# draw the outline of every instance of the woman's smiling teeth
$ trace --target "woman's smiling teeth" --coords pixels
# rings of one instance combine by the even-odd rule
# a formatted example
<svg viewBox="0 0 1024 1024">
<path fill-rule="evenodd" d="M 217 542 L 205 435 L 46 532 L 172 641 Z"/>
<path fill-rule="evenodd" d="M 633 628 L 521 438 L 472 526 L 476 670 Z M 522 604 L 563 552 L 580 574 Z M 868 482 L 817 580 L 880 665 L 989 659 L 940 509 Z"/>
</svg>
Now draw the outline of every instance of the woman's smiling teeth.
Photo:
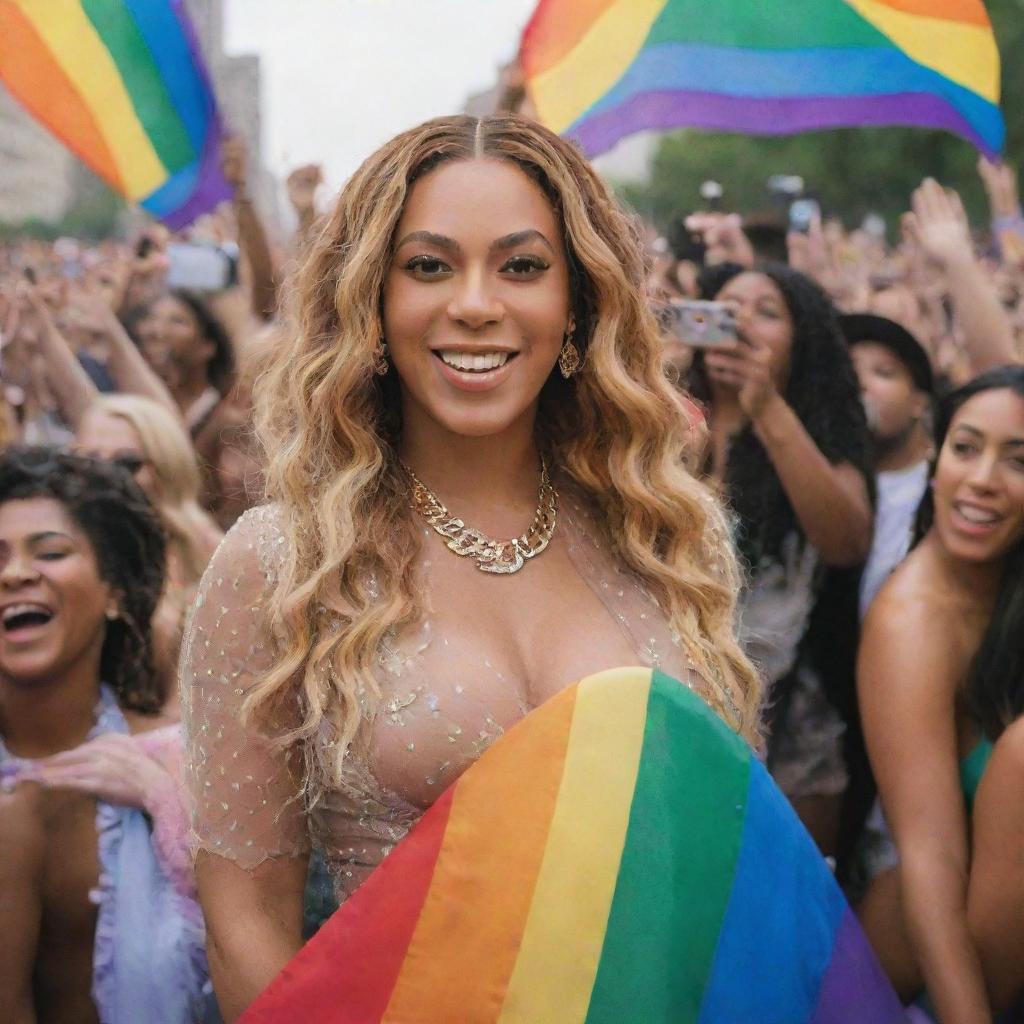
<svg viewBox="0 0 1024 1024">
<path fill-rule="evenodd" d="M 504 365 L 514 353 L 504 352 L 490 352 L 472 353 L 442 350 L 436 353 L 445 364 L 454 369 L 464 372 L 481 373 L 497 369 Z"/>
</svg>

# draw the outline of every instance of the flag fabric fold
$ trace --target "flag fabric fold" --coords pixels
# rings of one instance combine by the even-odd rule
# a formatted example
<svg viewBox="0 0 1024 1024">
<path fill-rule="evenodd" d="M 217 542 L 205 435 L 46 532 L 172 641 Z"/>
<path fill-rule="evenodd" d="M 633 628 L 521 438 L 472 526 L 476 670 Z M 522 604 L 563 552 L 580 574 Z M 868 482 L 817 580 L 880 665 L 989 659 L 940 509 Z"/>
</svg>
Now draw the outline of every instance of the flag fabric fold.
<svg viewBox="0 0 1024 1024">
<path fill-rule="evenodd" d="M 115 190 L 173 228 L 181 228 L 231 194 L 221 174 L 219 148 L 221 124 L 211 81 L 192 25 L 181 0 L 0 0 L 0 80 L 31 114 Z"/>
<path fill-rule="evenodd" d="M 490 1021 L 565 1024 L 721 1024 L 725 1022 L 768 1024 L 893 1024 L 904 1019 L 902 1009 L 815 844 L 750 749 L 690 689 L 656 671 L 638 668 L 599 673 L 564 691 L 516 725 L 454 783 L 403 841 L 244 1014 L 243 1024 Z"/>
<path fill-rule="evenodd" d="M 726 0 L 710 5 L 692 0 L 541 0 L 523 34 L 520 55 L 526 86 L 540 120 L 555 131 L 577 139 L 592 157 L 633 132 L 689 127 L 757 134 L 789 134 L 806 130 L 869 125 L 909 125 L 953 131 L 990 156 L 1003 150 L 1006 130 L 999 107 L 1000 63 L 995 37 L 982 0 Z"/>
</svg>

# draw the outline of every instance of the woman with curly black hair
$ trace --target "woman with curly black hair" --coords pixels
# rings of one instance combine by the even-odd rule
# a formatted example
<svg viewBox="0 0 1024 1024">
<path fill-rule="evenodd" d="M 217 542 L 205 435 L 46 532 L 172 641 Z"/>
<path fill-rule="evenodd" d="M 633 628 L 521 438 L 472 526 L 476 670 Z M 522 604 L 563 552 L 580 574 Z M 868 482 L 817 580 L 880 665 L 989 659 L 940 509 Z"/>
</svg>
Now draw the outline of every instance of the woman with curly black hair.
<svg viewBox="0 0 1024 1024">
<path fill-rule="evenodd" d="M 160 716 L 161 693 L 153 662 L 151 620 L 164 584 L 165 537 L 143 493 L 124 469 L 48 449 L 9 449 L 0 458 L 0 785 L 0 931 L 10 939 L 0 960 L 0 1001 L 18 1022 L 39 1020 L 183 1022 L 194 1018 L 205 977 L 202 919 L 193 893 L 178 780 L 180 731 Z"/>
<path fill-rule="evenodd" d="M 843 724 L 807 648 L 807 638 L 825 567 L 851 567 L 863 562 L 870 547 L 872 522 L 867 428 L 855 375 L 831 301 L 809 277 L 782 265 L 768 264 L 756 271 L 728 268 L 714 277 L 714 297 L 735 309 L 738 343 L 697 352 L 690 383 L 692 392 L 707 404 L 711 443 L 709 472 L 727 494 L 736 516 L 736 544 L 748 567 L 748 582 L 741 603 L 741 636 L 768 689 L 770 736 L 769 763 L 775 777 L 824 851 L 834 852 L 840 801 L 848 780 L 842 752 Z M 848 629 L 855 632 L 855 605 Z"/>
</svg>

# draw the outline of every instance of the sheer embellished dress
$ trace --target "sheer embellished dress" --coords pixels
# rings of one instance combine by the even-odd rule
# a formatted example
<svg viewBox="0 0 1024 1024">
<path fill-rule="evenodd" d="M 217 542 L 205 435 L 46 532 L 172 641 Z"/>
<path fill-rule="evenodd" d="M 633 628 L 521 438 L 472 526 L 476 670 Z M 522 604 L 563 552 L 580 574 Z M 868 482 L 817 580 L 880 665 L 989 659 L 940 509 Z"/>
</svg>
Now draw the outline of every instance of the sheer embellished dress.
<svg viewBox="0 0 1024 1024">
<path fill-rule="evenodd" d="M 346 754 L 342 782 L 311 808 L 295 795 L 294 761 L 240 719 L 245 694 L 280 655 L 265 607 L 289 540 L 272 505 L 247 511 L 228 534 L 204 576 L 186 635 L 181 666 L 181 692 L 192 803 L 193 847 L 232 860 L 249 871 L 270 857 L 291 857 L 321 848 L 341 902 L 351 895 L 440 795 L 495 740 L 536 706 L 526 681 L 507 678 L 452 615 L 437 583 L 437 559 L 456 557 L 430 548 L 427 528 L 416 568 L 426 609 L 419 623 L 386 640 L 379 651 L 377 677 L 384 696 Z M 581 502 L 563 490 L 557 528 L 545 559 L 561 559 L 579 578 L 593 607 L 591 630 L 564 635 L 552 621 L 550 642 L 580 644 L 581 663 L 588 649 L 614 650 L 614 663 L 587 665 L 589 671 L 632 664 L 656 667 L 687 685 L 733 723 L 742 717 L 733 700 L 698 674 L 660 609 L 635 576 L 623 568 Z M 567 678 L 548 688 L 542 699 L 578 680 Z"/>
</svg>

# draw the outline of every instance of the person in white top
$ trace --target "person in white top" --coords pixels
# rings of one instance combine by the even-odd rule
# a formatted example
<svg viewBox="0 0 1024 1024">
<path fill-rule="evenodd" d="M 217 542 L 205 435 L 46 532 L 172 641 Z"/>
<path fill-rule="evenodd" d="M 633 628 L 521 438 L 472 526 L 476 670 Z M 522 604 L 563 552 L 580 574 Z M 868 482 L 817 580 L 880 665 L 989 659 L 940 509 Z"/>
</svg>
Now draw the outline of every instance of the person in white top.
<svg viewBox="0 0 1024 1024">
<path fill-rule="evenodd" d="M 932 451 L 930 412 L 934 391 L 934 379 L 927 353 L 909 331 L 890 319 L 870 314 L 850 314 L 839 318 L 857 374 L 876 452 L 876 483 L 877 495 L 873 543 L 860 585 L 860 614 L 862 618 L 885 579 L 907 554 L 911 543 L 916 511 L 927 485 L 929 457 Z"/>
</svg>

